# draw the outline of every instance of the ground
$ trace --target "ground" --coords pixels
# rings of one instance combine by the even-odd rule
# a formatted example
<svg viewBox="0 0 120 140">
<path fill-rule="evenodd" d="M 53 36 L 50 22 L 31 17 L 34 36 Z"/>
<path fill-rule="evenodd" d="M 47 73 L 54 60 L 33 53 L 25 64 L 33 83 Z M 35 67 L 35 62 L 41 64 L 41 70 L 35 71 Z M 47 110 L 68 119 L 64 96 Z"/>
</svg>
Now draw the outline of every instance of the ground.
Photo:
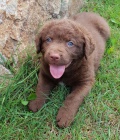
<svg viewBox="0 0 120 140">
<path fill-rule="evenodd" d="M 29 54 L 25 60 L 20 62 L 18 70 L 14 69 L 9 62 L 5 64 L 11 71 L 13 73 L 13 77 L 11 79 L 9 78 L 10 81 L 7 86 L 5 85 L 7 77 L 3 81 L 0 86 L 0 140 L 63 140 L 120 140 L 120 7 L 120 0 L 88 0 L 85 4 L 84 8 L 81 9 L 81 11 L 93 11 L 100 14 L 102 16 L 107 20 L 110 26 L 111 30 L 111 38 L 108 40 L 104 57 L 101 62 L 101 65 L 97 74 L 96 82 L 90 94 L 86 97 L 84 102 L 81 106 L 75 118 L 74 122 L 70 127 L 63 129 L 58 128 L 56 125 L 56 116 L 59 108 L 62 104 L 65 97 L 69 91 L 64 85 L 59 85 L 52 93 L 50 98 L 48 98 L 48 102 L 44 105 L 42 109 L 36 113 L 29 112 L 27 106 L 28 101 L 34 98 L 34 95 L 37 82 L 37 73 L 39 66 L 35 60 L 37 56 Z"/>
</svg>

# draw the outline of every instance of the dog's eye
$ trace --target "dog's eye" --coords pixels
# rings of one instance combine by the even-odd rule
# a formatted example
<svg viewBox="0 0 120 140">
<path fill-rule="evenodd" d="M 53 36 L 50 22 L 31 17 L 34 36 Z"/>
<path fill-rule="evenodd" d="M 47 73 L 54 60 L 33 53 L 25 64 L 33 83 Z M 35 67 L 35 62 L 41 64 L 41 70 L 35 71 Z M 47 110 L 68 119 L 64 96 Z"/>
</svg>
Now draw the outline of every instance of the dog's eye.
<svg viewBox="0 0 120 140">
<path fill-rule="evenodd" d="M 68 47 L 71 47 L 75 44 L 71 41 L 67 42 Z"/>
<path fill-rule="evenodd" d="M 50 43 L 52 40 L 49 36 L 46 40 L 47 43 Z"/>
</svg>

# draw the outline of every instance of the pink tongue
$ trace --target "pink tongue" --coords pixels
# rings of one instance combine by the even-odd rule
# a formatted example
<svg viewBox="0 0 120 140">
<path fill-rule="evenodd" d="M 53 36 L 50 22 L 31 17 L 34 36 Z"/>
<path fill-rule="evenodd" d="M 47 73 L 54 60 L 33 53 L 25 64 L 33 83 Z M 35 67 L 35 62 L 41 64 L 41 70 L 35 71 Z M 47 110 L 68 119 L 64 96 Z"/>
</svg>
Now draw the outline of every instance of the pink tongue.
<svg viewBox="0 0 120 140">
<path fill-rule="evenodd" d="M 56 79 L 60 78 L 63 74 L 65 70 L 65 65 L 62 66 L 50 65 L 50 72 L 52 76 Z"/>
</svg>

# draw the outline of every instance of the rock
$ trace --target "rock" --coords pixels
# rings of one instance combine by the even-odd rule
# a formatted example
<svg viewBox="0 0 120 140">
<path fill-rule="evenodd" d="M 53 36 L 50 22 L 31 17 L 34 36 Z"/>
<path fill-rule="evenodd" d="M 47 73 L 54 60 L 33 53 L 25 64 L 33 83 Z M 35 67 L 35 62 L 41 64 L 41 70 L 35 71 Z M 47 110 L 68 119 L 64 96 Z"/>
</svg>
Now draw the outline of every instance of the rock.
<svg viewBox="0 0 120 140">
<path fill-rule="evenodd" d="M 68 11 L 68 15 L 71 16 L 81 11 L 80 10 L 80 9 L 83 5 L 84 4 L 82 0 L 70 0 L 69 2 Z"/>
<path fill-rule="evenodd" d="M 0 84 L 4 83 L 2 84 L 7 85 L 10 81 L 13 76 L 9 70 L 4 67 L 4 66 L 0 64 Z"/>
<path fill-rule="evenodd" d="M 2 65 L 0 65 L 0 74 L 1 76 L 6 75 L 11 75 L 11 72 Z"/>
<path fill-rule="evenodd" d="M 17 0 L 7 0 L 6 3 L 6 15 L 7 17 L 11 17 L 17 15 Z"/>
<path fill-rule="evenodd" d="M 4 55 L 3 56 L 1 52 L 0 55 L 0 64 L 3 65 L 4 65 L 6 61 L 6 57 Z"/>
<path fill-rule="evenodd" d="M 9 81 L 10 81 L 13 76 L 11 72 L 6 68 L 4 67 L 6 66 L 4 66 L 7 60 L 5 56 L 0 53 L 0 85 L 2 83 L 6 85 L 7 85 Z M 4 81 L 5 81 L 5 82 L 4 83 Z"/>
</svg>

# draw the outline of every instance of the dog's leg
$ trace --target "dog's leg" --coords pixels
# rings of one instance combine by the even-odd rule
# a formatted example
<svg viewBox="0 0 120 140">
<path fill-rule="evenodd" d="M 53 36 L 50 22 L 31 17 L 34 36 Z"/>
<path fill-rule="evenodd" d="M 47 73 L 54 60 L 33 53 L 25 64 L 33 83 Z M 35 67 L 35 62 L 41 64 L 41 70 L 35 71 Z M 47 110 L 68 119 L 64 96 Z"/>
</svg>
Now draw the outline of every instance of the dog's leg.
<svg viewBox="0 0 120 140">
<path fill-rule="evenodd" d="M 36 96 L 37 96 L 35 100 L 31 101 L 30 101 L 29 105 L 29 109 L 34 112 L 37 112 L 43 105 L 46 101 L 50 92 L 54 86 L 51 81 L 50 81 L 45 77 L 44 77 L 43 73 L 42 75 L 40 71 L 39 76 L 39 78 L 36 91 Z"/>
<path fill-rule="evenodd" d="M 74 119 L 75 116 L 79 108 L 79 107 L 82 103 L 84 99 L 88 94 L 92 87 L 93 83 L 94 82 L 88 82 L 86 83 L 82 84 L 84 85 L 78 85 L 80 86 L 73 87 L 73 89 L 71 93 L 71 94 L 68 95 L 65 100 L 63 105 L 59 110 L 56 120 L 57 120 L 57 123 L 59 127 L 65 127 L 69 126 Z"/>
</svg>

